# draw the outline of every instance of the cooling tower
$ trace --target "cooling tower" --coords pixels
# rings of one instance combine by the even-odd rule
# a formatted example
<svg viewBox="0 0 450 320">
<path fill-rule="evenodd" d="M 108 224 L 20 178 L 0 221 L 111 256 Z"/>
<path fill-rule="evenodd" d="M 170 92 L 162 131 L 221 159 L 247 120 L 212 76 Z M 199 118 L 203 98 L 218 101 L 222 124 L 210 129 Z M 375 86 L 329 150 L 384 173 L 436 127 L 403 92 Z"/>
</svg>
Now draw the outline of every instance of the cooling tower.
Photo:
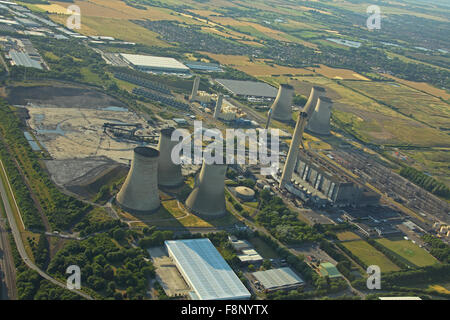
<svg viewBox="0 0 450 320">
<path fill-rule="evenodd" d="M 122 188 L 116 197 L 117 202 L 122 209 L 132 213 L 150 213 L 158 209 L 160 205 L 160 202 L 158 190 L 158 167 L 159 151 L 153 148 L 141 147 L 134 148 L 134 154 L 130 170 Z"/>
<path fill-rule="evenodd" d="M 203 161 L 203 165 L 199 174 L 196 179 L 195 185 L 193 190 L 186 201 L 186 206 L 195 213 L 200 215 L 213 217 L 222 215 L 226 212 L 225 197 L 225 177 L 227 168 L 227 164 L 207 164 Z"/>
<path fill-rule="evenodd" d="M 294 88 L 290 85 L 286 84 L 282 84 L 279 88 L 278 94 L 272 108 L 273 116 L 272 114 L 273 119 L 281 121 L 288 121 L 292 120 L 292 108 L 294 93 Z"/>
<path fill-rule="evenodd" d="M 194 80 L 192 92 L 190 98 L 190 100 L 195 100 L 197 96 L 200 83 L 200 77 L 198 76 L 196 76 Z"/>
<path fill-rule="evenodd" d="M 310 96 L 308 100 L 303 109 L 303 111 L 307 113 L 308 115 L 308 119 L 310 119 L 317 105 L 318 99 L 324 95 L 326 90 L 322 87 L 317 86 L 313 86 L 311 90 Z"/>
<path fill-rule="evenodd" d="M 312 115 L 310 120 L 308 122 L 307 130 L 313 133 L 321 135 L 330 135 L 330 124 L 332 104 L 332 100 L 326 97 L 320 97 L 318 100 L 317 105 Z"/>
<path fill-rule="evenodd" d="M 172 134 L 175 130 L 175 128 L 167 128 L 161 130 L 161 134 L 159 142 L 158 147 L 160 154 L 158 162 L 158 185 L 166 187 L 175 187 L 181 185 L 183 182 L 183 177 L 181 171 L 181 165 L 173 164 L 172 157 L 172 150 L 179 142 L 171 140 Z"/>
<path fill-rule="evenodd" d="M 223 94 L 219 94 L 218 97 L 214 113 L 214 118 L 217 119 L 218 119 L 221 112 L 223 100 Z"/>
<path fill-rule="evenodd" d="M 291 144 L 285 164 L 280 183 L 280 188 L 284 187 L 286 183 L 291 181 L 295 165 L 297 161 L 300 145 L 302 144 L 303 134 L 309 118 L 310 118 L 319 98 L 325 93 L 325 89 L 321 87 L 314 86 L 311 91 L 310 96 L 302 111 L 299 115 L 296 125 Z"/>
</svg>

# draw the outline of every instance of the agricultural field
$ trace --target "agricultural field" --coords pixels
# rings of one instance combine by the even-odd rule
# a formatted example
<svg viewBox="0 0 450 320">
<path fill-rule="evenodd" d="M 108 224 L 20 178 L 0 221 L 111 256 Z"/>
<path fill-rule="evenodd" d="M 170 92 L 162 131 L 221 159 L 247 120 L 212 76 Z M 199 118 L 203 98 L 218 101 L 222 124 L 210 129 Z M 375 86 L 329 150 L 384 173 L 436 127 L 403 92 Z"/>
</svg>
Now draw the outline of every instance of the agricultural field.
<svg viewBox="0 0 450 320">
<path fill-rule="evenodd" d="M 376 241 L 387 248 L 410 262 L 419 267 L 429 266 L 438 263 L 438 262 L 433 256 L 423 249 L 408 240 L 392 240 L 384 238 L 376 240 Z"/>
<path fill-rule="evenodd" d="M 428 173 L 434 176 L 444 183 L 450 186 L 450 174 L 449 176 L 448 171 L 450 160 L 450 152 L 445 150 L 416 151 L 415 150 L 409 151 L 410 150 L 405 150 L 401 152 L 406 155 L 409 161 L 411 161 L 413 166 L 420 170 Z"/>
<path fill-rule="evenodd" d="M 346 69 L 342 69 L 332 68 L 324 65 L 320 65 L 320 68 L 312 67 L 306 69 L 308 69 L 312 70 L 316 73 L 324 76 L 331 79 L 342 80 L 358 80 L 369 81 L 371 80 L 351 70 Z"/>
<path fill-rule="evenodd" d="M 450 94 L 448 91 L 434 87 L 427 83 L 410 81 L 398 78 L 391 75 L 383 74 L 382 73 L 383 76 L 394 80 L 397 82 L 409 87 L 428 94 L 433 96 L 441 98 L 447 101 L 450 101 Z"/>
<path fill-rule="evenodd" d="M 374 82 L 370 83 L 362 82 L 344 81 L 345 85 L 359 92 L 396 109 L 401 113 L 428 125 L 435 128 L 441 128 L 445 130 L 450 130 L 450 125 L 449 119 L 450 115 L 450 105 L 437 98 L 420 91 L 392 82 Z"/>
<path fill-rule="evenodd" d="M 93 17 L 110 18 L 124 20 L 132 20 L 136 19 L 138 20 L 147 19 L 155 21 L 158 20 L 170 20 L 195 24 L 199 23 L 196 21 L 182 16 L 169 9 L 153 7 L 147 6 L 147 10 L 142 10 L 126 5 L 125 1 L 117 0 L 98 0 L 84 1 L 76 0 L 72 3 L 62 2 L 55 1 L 52 5 L 38 5 L 39 8 L 50 13 L 60 14 L 63 13 L 68 14 L 61 8 L 66 8 L 72 4 L 74 4 L 80 7 L 82 18 L 87 17 Z"/>
<path fill-rule="evenodd" d="M 342 244 L 363 262 L 367 265 L 378 265 L 382 272 L 386 272 L 397 271 L 401 269 L 391 261 L 383 254 L 366 242 L 367 241 L 359 240 L 358 241 L 344 242 Z"/>
<path fill-rule="evenodd" d="M 256 77 L 261 76 L 282 75 L 287 74 L 298 75 L 313 74 L 313 72 L 309 70 L 301 68 L 294 68 L 279 66 L 275 64 L 271 64 L 270 61 L 266 61 L 261 59 L 250 60 L 248 56 L 223 55 L 219 54 L 214 54 L 206 52 L 200 52 L 206 55 L 215 60 L 220 62 L 220 63 L 239 70 L 248 74 Z"/>
<path fill-rule="evenodd" d="M 338 239 L 341 241 L 362 240 L 361 239 L 359 236 L 352 232 L 348 231 L 344 232 L 342 232 L 337 234 Z"/>
</svg>

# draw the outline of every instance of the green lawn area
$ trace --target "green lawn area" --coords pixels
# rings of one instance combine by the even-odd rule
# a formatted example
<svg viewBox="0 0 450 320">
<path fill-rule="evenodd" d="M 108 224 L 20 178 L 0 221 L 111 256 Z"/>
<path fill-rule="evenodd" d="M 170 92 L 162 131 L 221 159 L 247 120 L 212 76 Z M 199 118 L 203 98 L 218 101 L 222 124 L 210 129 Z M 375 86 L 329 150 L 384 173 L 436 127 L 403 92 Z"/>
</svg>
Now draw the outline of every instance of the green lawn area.
<svg viewBox="0 0 450 320">
<path fill-rule="evenodd" d="M 386 272 L 397 271 L 401 269 L 391 261 L 383 254 L 366 242 L 367 241 L 354 241 L 341 243 L 363 262 L 367 265 L 378 265 L 382 272 Z"/>
<path fill-rule="evenodd" d="M 404 258 L 415 265 L 419 267 L 429 266 L 434 264 L 439 263 L 433 256 L 423 249 L 408 240 L 392 240 L 383 238 L 376 241 L 390 250 Z"/>
<path fill-rule="evenodd" d="M 262 239 L 255 237 L 250 239 L 251 244 L 253 245 L 255 249 L 263 258 L 268 259 L 274 259 L 278 258 L 276 251 L 266 244 Z"/>
</svg>

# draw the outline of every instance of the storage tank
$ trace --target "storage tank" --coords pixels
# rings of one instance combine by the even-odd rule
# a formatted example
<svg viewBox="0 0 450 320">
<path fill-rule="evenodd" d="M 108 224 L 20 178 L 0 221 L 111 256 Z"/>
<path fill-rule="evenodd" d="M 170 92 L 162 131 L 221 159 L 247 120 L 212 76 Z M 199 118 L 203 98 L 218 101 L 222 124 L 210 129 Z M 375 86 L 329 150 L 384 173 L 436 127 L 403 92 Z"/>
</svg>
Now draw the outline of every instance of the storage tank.
<svg viewBox="0 0 450 320">
<path fill-rule="evenodd" d="M 320 97 L 318 100 L 317 105 L 309 121 L 306 129 L 311 132 L 316 134 L 323 135 L 330 135 L 330 125 L 332 105 L 332 100 L 326 97 Z"/>
<path fill-rule="evenodd" d="M 195 185 L 193 190 L 188 197 L 186 201 L 186 207 L 196 214 L 204 216 L 214 217 L 223 215 L 226 211 L 225 196 L 225 177 L 227 168 L 227 164 L 208 164 L 204 161 L 200 172 L 196 178 Z"/>
<path fill-rule="evenodd" d="M 283 121 L 292 121 L 292 109 L 294 94 L 294 89 L 291 85 L 287 84 L 281 84 L 279 88 L 278 94 L 272 106 L 272 118 L 276 120 Z"/>
<path fill-rule="evenodd" d="M 172 135 L 176 128 L 170 127 L 161 130 L 160 139 L 158 145 L 158 150 L 160 153 L 158 164 L 158 185 L 165 187 L 174 187 L 182 185 L 184 180 L 182 174 L 181 169 L 181 165 L 175 164 L 172 160 L 172 151 L 179 142 L 171 140 Z"/>
<path fill-rule="evenodd" d="M 160 153 L 156 148 L 138 147 L 134 149 L 134 154 L 130 170 L 126 179 L 119 193 L 117 194 L 116 199 L 119 206 L 126 211 L 133 213 L 150 213 L 155 211 L 160 207 L 160 202 L 158 188 L 158 162 Z"/>
</svg>

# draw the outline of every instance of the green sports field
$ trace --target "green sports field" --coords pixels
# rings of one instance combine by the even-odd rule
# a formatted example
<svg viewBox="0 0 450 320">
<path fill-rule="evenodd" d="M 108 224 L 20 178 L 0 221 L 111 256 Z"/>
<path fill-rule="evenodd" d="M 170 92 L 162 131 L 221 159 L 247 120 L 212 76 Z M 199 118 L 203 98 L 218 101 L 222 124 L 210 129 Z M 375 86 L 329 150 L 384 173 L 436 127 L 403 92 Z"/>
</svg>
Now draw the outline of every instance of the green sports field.
<svg viewBox="0 0 450 320">
<path fill-rule="evenodd" d="M 376 241 L 390 250 L 417 266 L 420 267 L 432 265 L 438 263 L 436 259 L 426 251 L 415 244 L 408 240 L 391 240 L 383 238 Z"/>
</svg>

